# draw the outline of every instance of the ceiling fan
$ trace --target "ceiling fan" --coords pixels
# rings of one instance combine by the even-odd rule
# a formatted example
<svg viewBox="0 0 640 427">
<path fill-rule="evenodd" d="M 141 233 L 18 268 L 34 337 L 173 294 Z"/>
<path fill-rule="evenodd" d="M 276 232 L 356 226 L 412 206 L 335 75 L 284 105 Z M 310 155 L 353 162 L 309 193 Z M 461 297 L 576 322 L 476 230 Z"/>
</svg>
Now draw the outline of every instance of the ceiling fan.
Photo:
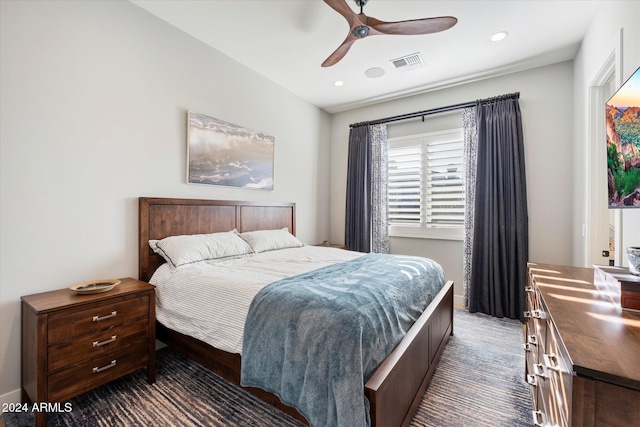
<svg viewBox="0 0 640 427">
<path fill-rule="evenodd" d="M 350 26 L 350 31 L 343 43 L 322 63 L 322 67 L 328 67 L 334 65 L 344 57 L 351 47 L 354 42 L 371 35 L 418 35 L 434 33 L 446 30 L 454 26 L 457 22 L 457 18 L 449 16 L 400 21 L 394 22 L 386 22 L 367 16 L 363 13 L 363 7 L 367 4 L 368 0 L 355 0 L 356 5 L 360 7 L 360 13 L 356 14 L 348 5 L 346 0 L 324 0 L 325 3 L 342 15 L 346 19 Z"/>
</svg>

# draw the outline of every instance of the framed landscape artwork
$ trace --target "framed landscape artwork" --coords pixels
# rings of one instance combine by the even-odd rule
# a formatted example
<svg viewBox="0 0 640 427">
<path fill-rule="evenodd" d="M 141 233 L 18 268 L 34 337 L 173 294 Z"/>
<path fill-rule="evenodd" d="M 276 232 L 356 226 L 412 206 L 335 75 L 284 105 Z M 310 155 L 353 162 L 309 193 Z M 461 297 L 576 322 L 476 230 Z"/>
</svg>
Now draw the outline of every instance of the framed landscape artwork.
<svg viewBox="0 0 640 427">
<path fill-rule="evenodd" d="M 206 184 L 272 190 L 273 188 L 275 138 L 197 112 L 188 112 L 188 151 L 187 155 L 188 169 L 188 183 Z"/>
</svg>

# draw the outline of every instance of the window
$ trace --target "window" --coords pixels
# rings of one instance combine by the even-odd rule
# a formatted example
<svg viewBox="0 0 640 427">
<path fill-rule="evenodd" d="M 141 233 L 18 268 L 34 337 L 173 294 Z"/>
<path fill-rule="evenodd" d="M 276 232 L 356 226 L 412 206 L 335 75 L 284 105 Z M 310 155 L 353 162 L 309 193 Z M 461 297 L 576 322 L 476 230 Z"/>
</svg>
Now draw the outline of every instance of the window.
<svg viewBox="0 0 640 427">
<path fill-rule="evenodd" d="M 463 239 L 464 221 L 464 175 L 463 152 L 463 129 L 454 129 L 439 132 L 389 139 L 388 162 L 388 194 L 389 232 L 390 236 L 418 237 L 448 239 Z"/>
</svg>

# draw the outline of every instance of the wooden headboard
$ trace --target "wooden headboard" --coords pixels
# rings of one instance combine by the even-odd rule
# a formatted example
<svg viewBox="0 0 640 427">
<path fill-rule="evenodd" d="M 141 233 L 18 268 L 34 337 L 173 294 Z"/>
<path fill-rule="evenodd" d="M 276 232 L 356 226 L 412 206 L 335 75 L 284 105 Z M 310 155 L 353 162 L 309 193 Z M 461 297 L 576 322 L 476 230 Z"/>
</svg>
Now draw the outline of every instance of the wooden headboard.
<svg viewBox="0 0 640 427">
<path fill-rule="evenodd" d="M 240 232 L 244 232 L 268 229 L 277 229 L 287 227 L 291 233 L 295 235 L 295 203 L 184 199 L 139 197 L 139 280 L 148 281 L 159 266 L 165 262 L 163 258 L 152 251 L 148 243 L 152 239 L 158 240 L 169 236 L 178 235 L 203 234 L 218 232 L 224 232 L 236 229 Z"/>
</svg>

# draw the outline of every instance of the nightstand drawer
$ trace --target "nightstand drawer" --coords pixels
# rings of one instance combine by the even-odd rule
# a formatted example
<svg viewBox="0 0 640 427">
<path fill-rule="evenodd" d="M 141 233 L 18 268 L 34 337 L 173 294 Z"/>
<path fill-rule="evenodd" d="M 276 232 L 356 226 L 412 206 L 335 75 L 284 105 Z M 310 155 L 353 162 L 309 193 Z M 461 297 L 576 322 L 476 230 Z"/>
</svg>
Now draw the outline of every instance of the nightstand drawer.
<svg viewBox="0 0 640 427">
<path fill-rule="evenodd" d="M 125 347 L 114 352 L 71 367 L 50 375 L 48 379 L 48 401 L 55 401 L 65 400 L 70 396 L 76 395 L 80 392 L 88 390 L 118 377 L 134 371 L 149 362 L 149 355 L 148 342 L 142 341 L 132 347 Z"/>
<path fill-rule="evenodd" d="M 97 332 L 113 328 L 115 326 L 139 318 L 148 317 L 149 309 L 149 296 L 145 296 L 138 298 L 133 297 L 127 300 L 121 300 L 120 302 L 100 305 L 93 308 L 79 311 L 73 311 L 69 310 L 59 313 L 54 313 L 49 316 L 48 327 L 48 343 L 52 344 L 60 341 L 73 340 L 84 335 L 93 335 Z"/>
<path fill-rule="evenodd" d="M 54 371 L 84 360 L 92 359 L 97 357 L 134 344 L 142 340 L 148 342 L 149 336 L 149 321 L 147 317 L 134 321 L 119 325 L 107 331 L 103 331 L 59 344 L 49 347 L 48 367 L 49 371 Z"/>
</svg>

